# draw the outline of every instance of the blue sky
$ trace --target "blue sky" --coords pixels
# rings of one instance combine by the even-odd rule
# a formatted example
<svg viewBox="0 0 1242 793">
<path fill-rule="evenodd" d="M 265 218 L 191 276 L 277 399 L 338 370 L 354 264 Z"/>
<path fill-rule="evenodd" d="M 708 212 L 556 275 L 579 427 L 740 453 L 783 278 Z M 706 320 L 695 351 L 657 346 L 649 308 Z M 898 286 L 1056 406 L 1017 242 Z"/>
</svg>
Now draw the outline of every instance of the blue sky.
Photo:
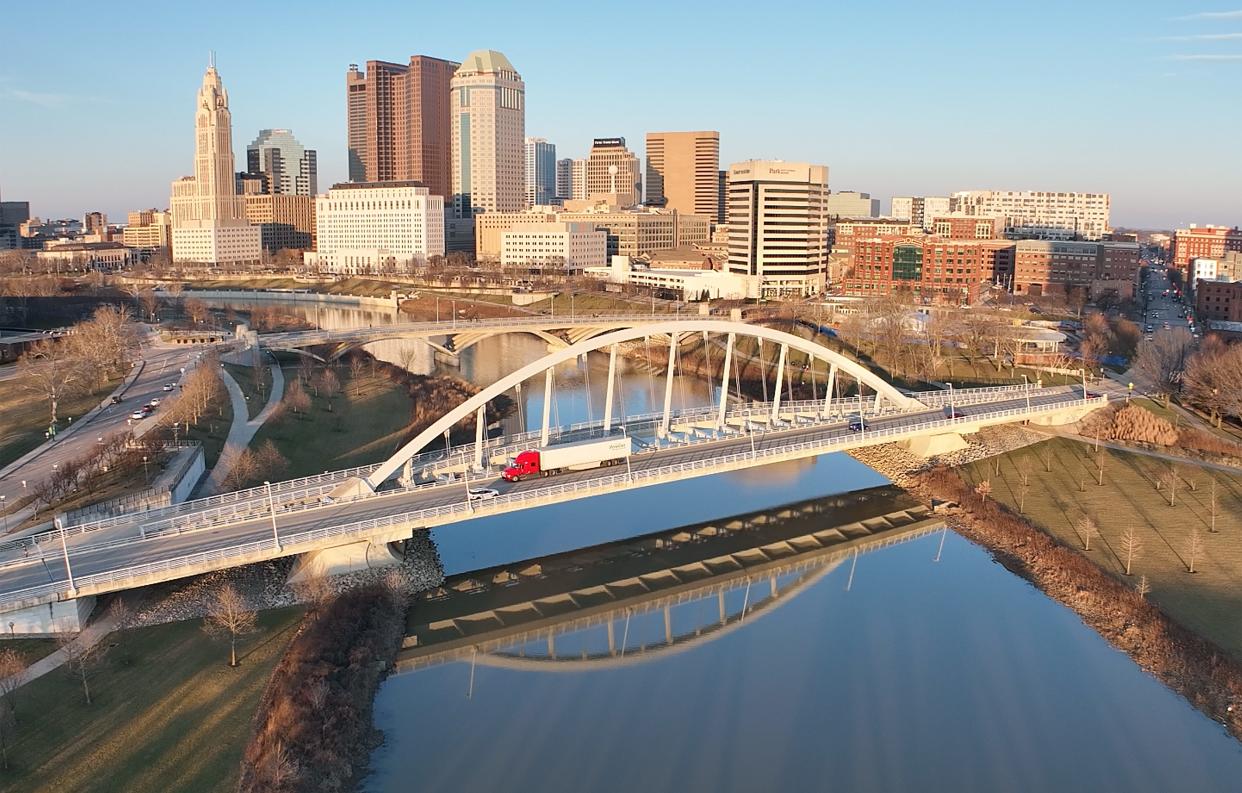
<svg viewBox="0 0 1242 793">
<path fill-rule="evenodd" d="M 376 59 L 401 61 L 416 53 L 461 60 L 473 48 L 506 52 L 528 87 L 527 133 L 553 140 L 562 156 L 582 156 L 595 136 L 624 135 L 639 152 L 648 129 L 719 129 L 722 163 L 768 157 L 828 164 L 832 189 L 861 189 L 886 200 L 893 194 L 941 194 L 960 189 L 1049 189 L 1111 192 L 1115 225 L 1242 223 L 1242 0 L 1073 0 L 829 2 L 498 2 L 215 2 L 216 16 L 205 19 L 180 3 L 68 1 L 51 12 L 35 3 L 7 3 L 0 16 L 7 31 L 0 49 L 0 195 L 31 202 L 33 213 L 46 217 L 75 216 L 99 208 L 121 222 L 127 209 L 168 205 L 169 181 L 192 170 L 194 96 L 212 48 L 234 108 L 234 149 L 240 154 L 261 127 L 286 127 L 319 154 L 321 189 L 345 177 L 344 76 L 349 63 Z"/>
</svg>

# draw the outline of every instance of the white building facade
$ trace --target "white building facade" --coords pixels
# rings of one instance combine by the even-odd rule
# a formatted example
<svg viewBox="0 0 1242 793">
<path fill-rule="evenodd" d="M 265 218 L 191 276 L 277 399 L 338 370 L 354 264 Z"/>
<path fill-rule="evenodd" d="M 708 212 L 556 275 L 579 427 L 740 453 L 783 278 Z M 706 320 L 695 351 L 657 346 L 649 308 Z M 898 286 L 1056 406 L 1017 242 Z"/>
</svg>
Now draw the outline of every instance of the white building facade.
<svg viewBox="0 0 1242 793">
<path fill-rule="evenodd" d="M 567 271 L 580 271 L 587 268 L 605 266 L 607 259 L 607 233 L 596 229 L 591 223 L 557 222 L 526 225 L 501 233 L 501 267 L 512 268 L 563 269 Z"/>
<path fill-rule="evenodd" d="M 951 210 L 951 199 L 946 196 L 894 196 L 891 200 L 890 217 L 910 222 L 923 228 L 927 231 L 931 231 L 933 219 L 939 216 L 948 215 Z"/>
<path fill-rule="evenodd" d="M 813 295 L 824 292 L 828 266 L 828 167 L 806 163 L 750 160 L 732 165 L 728 172 L 728 244 L 727 269 L 730 273 L 758 278 L 762 295 L 769 297 L 792 297 Z"/>
<path fill-rule="evenodd" d="M 199 91 L 195 122 L 196 137 L 194 174 L 172 182 L 170 206 L 172 226 L 172 260 L 215 264 L 226 263 L 258 262 L 261 257 L 261 230 L 246 221 L 244 201 L 236 192 L 234 162 L 231 140 L 231 115 L 228 104 L 228 97 L 213 63 L 207 69 Z"/>
<path fill-rule="evenodd" d="M 1099 240 L 1110 231 L 1110 194 L 1038 191 L 963 191 L 952 194 L 952 210 L 971 215 L 992 215 L 1004 218 L 1006 233 L 1011 236 L 1045 239 L 1071 239 Z"/>
<path fill-rule="evenodd" d="M 430 257 L 445 255 L 444 200 L 417 182 L 338 183 L 327 194 L 316 197 L 316 228 L 317 250 L 303 255 L 307 265 L 335 274 L 358 275 L 410 272 L 413 268 L 424 265 Z"/>
</svg>

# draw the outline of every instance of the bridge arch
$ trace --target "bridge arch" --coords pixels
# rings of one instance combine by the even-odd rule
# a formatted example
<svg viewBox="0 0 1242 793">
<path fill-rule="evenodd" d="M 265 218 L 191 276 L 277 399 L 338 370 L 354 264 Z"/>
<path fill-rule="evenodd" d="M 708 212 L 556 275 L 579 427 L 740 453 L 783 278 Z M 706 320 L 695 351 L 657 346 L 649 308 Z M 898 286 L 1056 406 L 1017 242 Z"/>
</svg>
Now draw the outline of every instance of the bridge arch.
<svg viewBox="0 0 1242 793">
<path fill-rule="evenodd" d="M 916 400 L 903 394 L 892 385 L 861 364 L 817 343 L 784 331 L 763 326 L 717 319 L 656 321 L 617 330 L 587 339 L 555 351 L 513 372 L 477 393 L 433 423 L 375 469 L 366 479 L 366 484 L 373 490 L 395 475 L 406 462 L 461 421 L 474 415 L 493 399 L 518 385 L 562 363 L 575 360 L 582 355 L 618 344 L 658 335 L 667 335 L 676 342 L 680 335 L 694 333 L 749 336 L 802 352 L 826 363 L 872 389 L 876 393 L 877 401 L 884 400 L 899 408 L 908 409 L 921 406 Z"/>
<path fill-rule="evenodd" d="M 526 327 L 517 327 L 510 330 L 499 330 L 487 332 L 467 332 L 455 334 L 453 338 L 453 350 L 459 354 L 487 339 L 500 335 L 506 335 L 514 333 L 523 333 L 532 335 L 546 342 L 553 348 L 559 348 L 569 346 L 566 341 L 545 330 Z"/>
</svg>

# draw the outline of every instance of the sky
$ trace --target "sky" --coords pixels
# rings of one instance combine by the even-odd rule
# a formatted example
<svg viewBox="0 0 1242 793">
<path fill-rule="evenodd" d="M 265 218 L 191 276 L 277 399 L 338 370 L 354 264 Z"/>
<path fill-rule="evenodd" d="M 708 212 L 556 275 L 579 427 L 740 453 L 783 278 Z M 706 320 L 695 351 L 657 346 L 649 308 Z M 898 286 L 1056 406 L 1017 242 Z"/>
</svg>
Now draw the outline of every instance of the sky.
<svg viewBox="0 0 1242 793">
<path fill-rule="evenodd" d="M 474 49 L 505 52 L 525 80 L 527 100 L 526 133 L 558 144 L 558 156 L 584 156 L 593 137 L 624 136 L 641 156 L 647 130 L 714 129 L 721 134 L 721 163 L 768 158 L 828 164 L 832 190 L 862 190 L 882 199 L 885 212 L 891 195 L 939 195 L 971 189 L 1111 192 L 1113 225 L 1164 228 L 1191 223 L 1242 224 L 1242 0 L 924 0 L 785 2 L 690 1 L 433 3 L 422 0 L 173 3 L 64 1 L 53 15 L 37 3 L 5 3 L 0 22 L 8 31 L 0 48 L 0 198 L 29 201 L 33 215 L 60 218 L 100 209 L 120 223 L 128 210 L 168 205 L 169 182 L 192 171 L 194 101 L 211 49 L 230 97 L 238 171 L 244 166 L 245 148 L 261 128 L 284 127 L 318 153 L 320 190 L 346 178 L 345 74 L 349 64 L 377 60 L 404 62 L 413 53 L 458 60 Z"/>
</svg>

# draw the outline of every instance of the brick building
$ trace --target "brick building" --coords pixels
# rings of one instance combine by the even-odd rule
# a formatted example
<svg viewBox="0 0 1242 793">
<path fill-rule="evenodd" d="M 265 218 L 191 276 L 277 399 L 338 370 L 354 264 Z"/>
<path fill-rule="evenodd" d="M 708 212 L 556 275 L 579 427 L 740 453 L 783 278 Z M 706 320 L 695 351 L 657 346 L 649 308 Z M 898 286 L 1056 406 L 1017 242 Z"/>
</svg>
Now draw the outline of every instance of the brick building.
<svg viewBox="0 0 1242 793">
<path fill-rule="evenodd" d="M 1177 268 L 1186 276 L 1190 275 L 1189 268 L 1190 262 L 1197 258 L 1222 259 L 1227 251 L 1242 252 L 1242 229 L 1211 225 L 1201 226 L 1192 225 L 1188 228 L 1176 230 L 1171 241 L 1170 254 L 1170 266 Z"/>
<path fill-rule="evenodd" d="M 1012 271 L 1015 243 L 1004 240 L 951 239 L 935 236 L 886 235 L 855 239 L 853 243 L 852 265 L 844 280 L 845 294 L 866 296 L 889 294 L 895 291 L 908 291 L 912 297 L 925 303 L 939 302 L 969 304 L 975 301 L 983 284 L 1004 281 Z"/>
<path fill-rule="evenodd" d="M 1242 322 L 1242 282 L 1202 280 L 1198 282 L 1195 294 L 1196 314 L 1201 322 L 1208 321 Z"/>
<path fill-rule="evenodd" d="M 1066 241 L 1022 240 L 1016 246 L 1014 275 L 1011 292 L 1034 297 L 1057 294 L 1063 295 L 1077 290 L 1089 295 L 1094 281 L 1108 281 L 1124 297 L 1131 297 L 1141 261 L 1139 245 L 1132 243 L 1103 243 Z"/>
</svg>

